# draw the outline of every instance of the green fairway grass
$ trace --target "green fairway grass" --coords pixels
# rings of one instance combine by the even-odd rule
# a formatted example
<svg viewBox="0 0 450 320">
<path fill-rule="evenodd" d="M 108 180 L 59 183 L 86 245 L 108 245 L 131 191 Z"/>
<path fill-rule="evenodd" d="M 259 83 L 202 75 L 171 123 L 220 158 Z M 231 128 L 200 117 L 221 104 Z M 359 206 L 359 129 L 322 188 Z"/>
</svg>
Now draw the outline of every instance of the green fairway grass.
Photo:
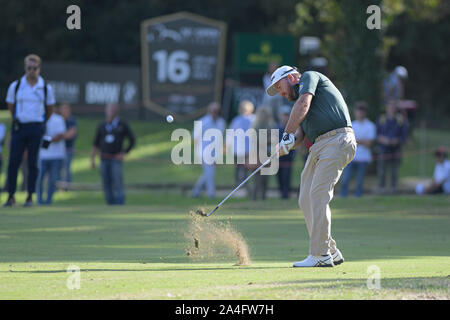
<svg viewBox="0 0 450 320">
<path fill-rule="evenodd" d="M 304 220 L 295 200 L 283 201 L 277 199 L 255 202 L 234 196 L 207 220 L 228 223 L 242 234 L 248 245 L 252 262 L 250 266 L 236 266 L 237 259 L 230 250 L 198 261 L 186 255 L 185 248 L 193 243 L 184 237 L 188 231 L 189 211 L 202 207 L 210 211 L 223 199 L 189 198 L 177 190 L 159 189 L 127 188 L 127 205 L 118 207 L 106 206 L 101 190 L 56 192 L 53 206 L 0 208 L 0 299 L 449 299 L 450 261 L 450 201 L 448 196 L 425 197 L 409 196 L 364 197 L 332 200 L 332 233 L 346 260 L 343 265 L 321 269 L 293 269 L 291 263 L 305 258 L 308 253 L 308 237 Z M 170 159 L 171 148 L 178 143 L 170 141 L 171 132 L 180 126 L 192 131 L 192 124 L 168 123 L 161 121 L 129 121 L 138 138 L 136 148 L 127 155 L 124 165 L 125 184 L 178 183 L 193 184 L 201 173 L 201 165 L 174 165 Z M 400 170 L 401 180 L 422 178 L 421 173 L 431 178 L 434 165 L 432 150 L 439 145 L 445 145 L 450 138 L 449 131 L 429 129 L 423 137 L 419 128 L 406 146 Z M 101 118 L 78 117 L 79 130 L 73 167 L 74 184 L 100 186 L 101 181 L 99 172 L 90 168 L 89 156 L 95 128 Z M 216 184 L 234 186 L 234 165 L 217 166 Z M 81 288 L 69 290 L 66 282 L 75 274 L 66 272 L 71 265 L 80 268 Z M 298 187 L 303 160 L 298 154 L 293 170 L 292 185 Z M 5 143 L 3 171 L 0 182 L 4 183 L 8 149 Z M 367 284 L 376 284 L 374 278 L 379 273 L 381 289 L 370 289 Z M 10 126 L 9 113 L 1 110 L 0 120 Z M 426 155 L 420 159 L 420 139 L 426 142 Z M 20 206 L 25 199 L 25 194 L 19 191 L 15 197 Z M 269 177 L 269 186 L 276 187 L 276 178 Z M 0 202 L 7 200 L 4 192 Z M 369 175 L 367 182 L 376 179 Z"/>
<path fill-rule="evenodd" d="M 0 208 L 0 299 L 449 299 L 450 261 L 449 253 L 450 205 L 449 197 L 442 196 L 430 197 L 367 197 L 360 199 L 335 199 L 332 203 L 332 233 L 346 260 L 344 264 L 331 268 L 300 269 L 291 267 L 293 262 L 304 258 L 308 252 L 308 239 L 305 223 L 294 199 L 288 201 L 274 200 L 253 202 L 242 199 L 232 199 L 210 217 L 212 221 L 229 223 L 244 236 L 249 247 L 252 264 L 248 266 L 235 266 L 237 260 L 230 251 L 202 260 L 193 260 L 185 254 L 188 213 L 200 205 L 211 210 L 220 199 L 209 200 L 185 198 L 180 195 L 138 192 L 127 195 L 129 205 L 113 207 L 104 205 L 101 192 L 80 192 L 76 193 L 57 193 L 54 206 Z M 80 268 L 80 289 L 69 290 L 67 280 L 75 274 L 66 272 L 69 265 Z M 379 270 L 381 289 L 369 289 L 367 283 L 375 284 L 373 270 Z"/>
</svg>

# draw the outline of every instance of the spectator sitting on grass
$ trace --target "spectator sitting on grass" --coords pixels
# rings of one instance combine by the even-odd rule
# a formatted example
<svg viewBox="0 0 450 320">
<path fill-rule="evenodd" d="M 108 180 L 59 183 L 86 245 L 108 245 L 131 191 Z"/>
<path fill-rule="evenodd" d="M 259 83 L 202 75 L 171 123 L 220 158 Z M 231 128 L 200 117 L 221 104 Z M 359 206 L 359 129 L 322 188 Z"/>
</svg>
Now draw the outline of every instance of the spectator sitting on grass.
<svg viewBox="0 0 450 320">
<path fill-rule="evenodd" d="M 446 159 L 447 157 L 447 152 L 442 146 L 435 151 L 435 155 L 436 165 L 434 171 L 433 178 L 430 184 L 425 188 L 423 184 L 419 183 L 416 187 L 416 194 L 450 194 L 450 161 Z"/>
</svg>

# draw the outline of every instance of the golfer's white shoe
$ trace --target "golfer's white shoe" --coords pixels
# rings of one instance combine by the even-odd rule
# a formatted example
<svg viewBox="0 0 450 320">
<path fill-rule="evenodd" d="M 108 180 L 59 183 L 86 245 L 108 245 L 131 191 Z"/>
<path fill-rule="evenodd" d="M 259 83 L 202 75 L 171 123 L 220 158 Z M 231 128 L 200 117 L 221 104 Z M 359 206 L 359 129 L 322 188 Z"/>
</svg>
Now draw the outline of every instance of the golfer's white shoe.
<svg viewBox="0 0 450 320">
<path fill-rule="evenodd" d="M 305 259 L 303 261 L 295 262 L 292 267 L 333 267 L 333 260 L 332 256 L 329 254 L 327 255 L 321 256 L 317 257 L 317 256 L 310 255 Z"/>
<path fill-rule="evenodd" d="M 336 251 L 332 254 L 333 262 L 334 265 L 338 265 L 344 262 L 344 258 L 342 254 L 339 249 L 336 248 Z"/>
</svg>

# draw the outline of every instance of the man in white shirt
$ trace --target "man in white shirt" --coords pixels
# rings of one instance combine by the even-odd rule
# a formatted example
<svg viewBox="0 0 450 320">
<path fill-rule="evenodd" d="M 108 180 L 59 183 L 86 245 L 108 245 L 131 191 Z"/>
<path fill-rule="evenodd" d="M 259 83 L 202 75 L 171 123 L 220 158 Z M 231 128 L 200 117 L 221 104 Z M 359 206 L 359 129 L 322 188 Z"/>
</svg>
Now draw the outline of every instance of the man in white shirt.
<svg viewBox="0 0 450 320">
<path fill-rule="evenodd" d="M 376 125 L 367 118 L 367 104 L 364 102 L 360 102 L 355 105 L 354 115 L 356 119 L 351 123 L 356 136 L 357 147 L 354 159 L 344 170 L 342 177 L 341 196 L 344 197 L 348 196 L 348 187 L 354 172 L 356 172 L 356 183 L 355 196 L 359 197 L 363 195 L 363 184 L 366 171 L 368 166 L 372 160 L 372 156 L 370 148 L 376 137 Z"/>
<path fill-rule="evenodd" d="M 435 151 L 435 155 L 436 165 L 434 171 L 433 178 L 430 184 L 425 189 L 421 183 L 416 188 L 416 193 L 421 194 L 423 193 L 428 194 L 450 194 L 450 161 L 446 159 L 447 157 L 447 152 L 444 147 L 440 147 Z"/>
<path fill-rule="evenodd" d="M 7 187 L 9 195 L 8 199 L 4 206 L 14 206 L 16 202 L 14 196 L 16 191 L 17 175 L 22 159 L 24 151 L 28 150 L 28 183 L 27 190 L 28 194 L 24 206 L 30 206 L 33 204 L 32 195 L 35 191 L 38 168 L 37 164 L 39 148 L 44 131 L 45 125 L 45 121 L 49 119 L 52 109 L 55 104 L 55 99 L 51 86 L 46 84 L 43 78 L 39 76 L 41 65 L 41 60 L 39 56 L 31 54 L 24 58 L 25 72 L 27 73 L 22 77 L 11 84 L 8 89 L 6 101 L 12 117 L 13 122 L 13 126 L 8 167 L 8 183 Z"/>
<path fill-rule="evenodd" d="M 64 118 L 60 114 L 53 113 L 46 124 L 46 130 L 44 140 L 48 137 L 50 139 L 50 143 L 46 149 L 44 143 L 39 150 L 39 173 L 37 181 L 37 202 L 40 204 L 52 204 L 52 198 L 56 188 L 56 183 L 59 179 L 64 160 L 66 156 L 66 150 L 64 138 L 64 135 L 66 131 L 66 126 Z M 43 200 L 43 181 L 48 174 L 47 189 L 47 198 Z"/>
<path fill-rule="evenodd" d="M 218 129 L 222 134 L 222 138 L 225 131 L 226 125 L 225 120 L 220 117 L 220 103 L 213 102 L 208 107 L 208 114 L 200 118 L 201 126 L 194 126 L 194 142 L 197 155 L 201 154 L 203 174 L 200 176 L 195 185 L 192 193 L 193 197 L 198 197 L 204 186 L 206 189 L 207 196 L 211 198 L 215 196 L 215 174 L 216 164 L 210 162 L 208 158 L 216 156 L 213 154 L 206 154 L 205 149 L 214 141 L 204 141 L 204 135 L 208 129 Z"/>
<path fill-rule="evenodd" d="M 227 135 L 226 142 L 227 147 L 232 146 L 234 147 L 232 151 L 234 156 L 236 169 L 235 176 L 236 184 L 240 184 L 247 176 L 247 167 L 250 144 L 250 139 L 245 134 L 250 127 L 254 118 L 254 104 L 248 100 L 242 100 L 239 105 L 239 115 L 232 119 L 229 129 L 233 130 L 234 135 Z M 240 128 L 243 132 L 243 139 L 237 132 Z"/>
</svg>

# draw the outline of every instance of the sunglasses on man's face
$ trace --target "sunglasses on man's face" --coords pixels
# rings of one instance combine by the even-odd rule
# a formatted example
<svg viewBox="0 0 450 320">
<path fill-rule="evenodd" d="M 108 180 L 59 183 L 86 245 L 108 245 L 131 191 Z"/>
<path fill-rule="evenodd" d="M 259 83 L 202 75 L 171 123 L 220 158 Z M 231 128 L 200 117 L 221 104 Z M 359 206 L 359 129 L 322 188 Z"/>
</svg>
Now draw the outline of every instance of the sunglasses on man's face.
<svg viewBox="0 0 450 320">
<path fill-rule="evenodd" d="M 39 67 L 33 66 L 27 66 L 26 69 L 28 71 L 32 71 L 30 70 L 35 71 L 39 69 Z"/>
</svg>

